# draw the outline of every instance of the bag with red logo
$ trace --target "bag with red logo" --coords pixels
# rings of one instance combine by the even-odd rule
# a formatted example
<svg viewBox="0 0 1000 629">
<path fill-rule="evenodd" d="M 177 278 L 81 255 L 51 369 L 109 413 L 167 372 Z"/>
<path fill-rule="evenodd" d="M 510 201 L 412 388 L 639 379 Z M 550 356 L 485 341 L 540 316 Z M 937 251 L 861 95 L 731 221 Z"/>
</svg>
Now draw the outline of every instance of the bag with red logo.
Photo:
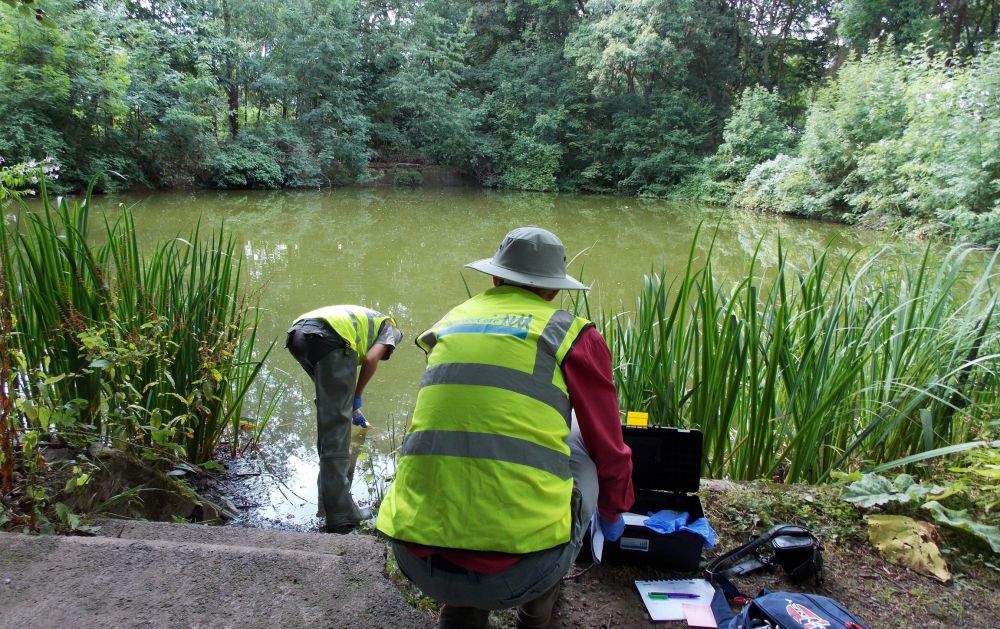
<svg viewBox="0 0 1000 629">
<path fill-rule="evenodd" d="M 722 629 L 740 629 L 763 628 L 786 629 L 869 629 L 860 620 L 836 601 L 825 596 L 803 593 L 763 591 L 760 596 L 749 600 L 740 612 L 734 616 L 721 589 L 717 589 L 712 605 L 718 627 Z"/>
</svg>

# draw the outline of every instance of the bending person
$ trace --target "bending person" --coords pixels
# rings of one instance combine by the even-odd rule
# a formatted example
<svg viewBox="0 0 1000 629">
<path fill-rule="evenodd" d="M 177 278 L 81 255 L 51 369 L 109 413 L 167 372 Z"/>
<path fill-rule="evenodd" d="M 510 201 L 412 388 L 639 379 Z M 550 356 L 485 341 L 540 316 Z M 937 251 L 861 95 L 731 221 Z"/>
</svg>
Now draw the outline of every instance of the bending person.
<svg viewBox="0 0 1000 629">
<path fill-rule="evenodd" d="M 325 518 L 325 531 L 335 533 L 349 533 L 366 517 L 350 496 L 354 470 L 350 458 L 351 425 L 369 426 L 361 409 L 364 389 L 376 371 L 379 360 L 388 360 L 403 335 L 391 317 L 360 306 L 336 305 L 322 308 L 300 315 L 288 332 L 286 347 L 312 379 L 315 386 L 317 414 L 317 446 L 319 458 L 318 492 L 319 515 Z"/>
</svg>

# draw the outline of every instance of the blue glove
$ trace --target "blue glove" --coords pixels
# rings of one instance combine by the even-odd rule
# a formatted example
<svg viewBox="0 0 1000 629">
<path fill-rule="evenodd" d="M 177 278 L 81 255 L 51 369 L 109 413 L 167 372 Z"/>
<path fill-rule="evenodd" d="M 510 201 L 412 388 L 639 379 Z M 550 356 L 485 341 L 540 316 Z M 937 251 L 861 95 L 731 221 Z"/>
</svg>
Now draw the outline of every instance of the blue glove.
<svg viewBox="0 0 1000 629">
<path fill-rule="evenodd" d="M 363 413 L 359 410 L 354 413 L 352 421 L 353 425 L 359 426 L 363 428 L 368 428 L 369 425 Z"/>
<path fill-rule="evenodd" d="M 680 512 L 672 510 L 662 510 L 655 513 L 649 513 L 649 518 L 644 521 L 644 525 L 648 528 L 661 534 L 670 534 L 677 531 L 688 523 L 689 515 L 687 512 Z"/>
<path fill-rule="evenodd" d="M 352 411 L 357 411 L 362 405 L 362 397 L 359 393 L 354 395 Z"/>
<path fill-rule="evenodd" d="M 615 521 L 610 523 L 605 521 L 603 517 L 599 517 L 599 522 L 606 541 L 613 542 L 617 541 L 622 535 L 624 531 L 625 524 L 623 516 L 619 515 Z"/>
</svg>

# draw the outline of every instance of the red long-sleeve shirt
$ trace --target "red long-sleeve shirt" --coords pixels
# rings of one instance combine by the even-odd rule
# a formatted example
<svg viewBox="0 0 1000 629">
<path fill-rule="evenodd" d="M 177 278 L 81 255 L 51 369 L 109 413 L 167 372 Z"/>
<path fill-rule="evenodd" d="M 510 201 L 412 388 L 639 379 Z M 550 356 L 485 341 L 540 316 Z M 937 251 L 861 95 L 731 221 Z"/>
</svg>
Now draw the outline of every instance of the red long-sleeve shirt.
<svg viewBox="0 0 1000 629">
<path fill-rule="evenodd" d="M 631 507 L 635 499 L 631 478 L 632 470 L 631 451 L 623 442 L 617 394 L 612 378 L 610 353 L 604 339 L 594 327 L 588 327 L 580 335 L 565 359 L 562 366 L 571 404 L 574 410 L 584 443 L 596 467 L 599 487 L 597 507 L 602 518 L 611 522 Z M 502 553 L 429 548 L 409 545 L 409 549 L 415 556 L 422 557 L 437 554 L 449 562 L 465 569 L 486 574 L 499 574 L 518 561 L 519 556 Z"/>
</svg>

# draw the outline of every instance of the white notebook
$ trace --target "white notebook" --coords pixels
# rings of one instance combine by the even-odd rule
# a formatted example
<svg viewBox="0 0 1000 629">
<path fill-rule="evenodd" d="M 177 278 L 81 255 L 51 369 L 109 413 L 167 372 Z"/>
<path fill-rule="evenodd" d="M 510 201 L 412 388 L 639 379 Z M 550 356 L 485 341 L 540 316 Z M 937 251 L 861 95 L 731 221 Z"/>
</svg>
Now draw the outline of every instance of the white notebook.
<svg viewBox="0 0 1000 629">
<path fill-rule="evenodd" d="M 715 591 L 711 584 L 706 579 L 674 579 L 670 580 L 635 580 L 635 585 L 653 621 L 684 620 L 686 617 L 684 605 L 710 607 Z"/>
</svg>

